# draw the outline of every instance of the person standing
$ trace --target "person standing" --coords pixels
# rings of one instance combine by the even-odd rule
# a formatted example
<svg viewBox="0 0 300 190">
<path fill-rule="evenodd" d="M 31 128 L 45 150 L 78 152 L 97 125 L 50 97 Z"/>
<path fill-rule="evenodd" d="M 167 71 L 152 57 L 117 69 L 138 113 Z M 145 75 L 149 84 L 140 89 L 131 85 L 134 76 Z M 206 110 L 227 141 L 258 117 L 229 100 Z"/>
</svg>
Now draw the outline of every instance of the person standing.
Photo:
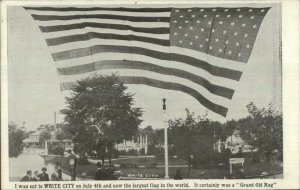
<svg viewBox="0 0 300 190">
<path fill-rule="evenodd" d="M 32 172 L 33 171 L 29 170 L 25 173 L 27 174 L 19 181 L 31 181 L 32 179 L 31 175 L 32 177 Z"/>
<path fill-rule="evenodd" d="M 237 173 L 237 177 L 236 175 L 237 179 L 245 179 L 246 178 L 244 173 L 243 169 L 239 169 Z"/>
<path fill-rule="evenodd" d="M 110 180 L 110 176 L 109 165 L 108 163 L 104 163 L 102 169 L 103 174 L 102 175 L 102 179 L 105 180 Z"/>
<path fill-rule="evenodd" d="M 42 169 L 42 173 L 39 174 L 39 177 L 40 181 L 49 181 L 49 175 L 46 173 L 47 169 L 47 168 L 43 167 Z"/>
<path fill-rule="evenodd" d="M 182 180 L 183 178 L 181 174 L 181 171 L 178 169 L 177 168 L 174 178 L 174 180 Z"/>
<path fill-rule="evenodd" d="M 58 175 L 58 167 L 56 167 L 55 166 L 54 171 L 51 175 L 51 181 L 60 181 Z"/>
<path fill-rule="evenodd" d="M 69 152 L 69 156 L 68 157 L 70 165 L 72 170 L 71 175 L 71 181 L 76 181 L 76 170 L 77 162 L 77 158 L 73 151 L 71 150 L 67 151 Z"/>
<path fill-rule="evenodd" d="M 32 179 L 32 181 L 39 181 L 39 173 L 40 172 L 36 171 L 35 170 L 34 175 Z"/>
<path fill-rule="evenodd" d="M 114 178 L 114 170 L 115 172 L 114 164 L 113 163 L 109 163 L 107 168 L 108 176 L 108 180 L 113 180 Z"/>
<path fill-rule="evenodd" d="M 58 169 L 58 173 L 57 171 L 59 181 L 60 181 L 64 180 L 62 178 L 62 171 L 60 167 L 61 163 L 60 165 L 60 162 L 56 162 L 56 166 Z"/>
<path fill-rule="evenodd" d="M 96 167 L 97 165 L 97 171 L 95 173 L 95 180 L 103 180 L 103 171 L 101 162 L 97 162 Z"/>
</svg>

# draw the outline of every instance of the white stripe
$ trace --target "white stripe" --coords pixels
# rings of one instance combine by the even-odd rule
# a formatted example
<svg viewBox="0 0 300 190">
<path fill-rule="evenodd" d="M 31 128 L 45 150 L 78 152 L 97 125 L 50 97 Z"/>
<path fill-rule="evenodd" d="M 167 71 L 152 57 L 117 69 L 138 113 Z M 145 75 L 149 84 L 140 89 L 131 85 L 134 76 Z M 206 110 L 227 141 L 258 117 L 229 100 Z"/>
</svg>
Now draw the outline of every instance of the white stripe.
<svg viewBox="0 0 300 190">
<path fill-rule="evenodd" d="M 120 76 L 141 77 L 146 77 L 152 79 L 159 80 L 167 82 L 172 82 L 184 85 L 196 90 L 197 91 L 202 95 L 211 101 L 217 104 L 227 107 L 229 106 L 230 100 L 228 99 L 211 93 L 206 89 L 200 85 L 197 84 L 190 81 L 189 80 L 174 76 L 164 75 L 157 73 L 149 71 L 139 70 L 140 71 L 129 69 L 103 69 L 105 70 L 100 70 L 95 73 L 105 75 L 109 75 L 112 73 L 116 73 L 120 75 Z M 62 83 L 67 82 L 75 82 L 76 80 L 80 80 L 89 76 L 93 73 L 94 73 L 96 72 L 90 72 L 82 74 L 74 75 L 69 76 L 71 75 L 60 76 L 60 80 Z"/>
<path fill-rule="evenodd" d="M 115 11 L 105 10 L 87 11 L 48 11 L 30 10 L 26 10 L 31 13 L 29 14 L 44 15 L 52 15 L 59 16 L 78 15 L 83 15 L 100 14 L 119 15 L 124 16 L 143 17 L 170 17 L 170 12 L 139 12 L 121 11 Z"/>
<path fill-rule="evenodd" d="M 148 49 L 162 52 L 167 53 L 171 52 L 183 55 L 187 55 L 203 61 L 206 61 L 212 65 L 216 66 L 235 70 L 242 71 L 244 70 L 246 65 L 245 63 L 229 60 L 219 58 L 200 52 L 193 50 L 177 47 L 173 46 L 169 47 L 152 44 L 143 42 L 133 41 L 115 40 L 95 39 L 91 39 L 88 41 L 76 42 L 68 43 L 56 46 L 50 47 L 50 52 L 54 53 L 76 49 L 73 47 L 80 48 L 86 48 L 97 45 L 113 45 L 128 46 L 132 46 L 144 48 Z"/>
<path fill-rule="evenodd" d="M 154 34 L 138 32 L 134 32 L 129 30 L 124 30 L 112 29 L 100 28 L 86 27 L 83 29 L 77 29 L 62 31 L 57 32 L 43 33 L 46 39 L 73 35 L 80 34 L 85 34 L 88 32 L 106 33 L 110 34 L 129 35 L 134 35 L 138 36 L 154 38 L 161 39 L 169 39 L 169 34 Z"/>
<path fill-rule="evenodd" d="M 226 68 L 240 71 L 244 71 L 246 64 L 242 62 L 235 61 L 226 59 L 224 59 L 198 51 L 190 49 L 173 46 L 171 46 L 171 51 L 174 53 L 186 55 L 188 55 L 197 59 L 205 61 L 215 66 L 222 67 Z"/>
<path fill-rule="evenodd" d="M 55 46 L 49 46 L 49 49 L 51 53 L 56 53 L 64 51 L 66 51 L 79 48 L 86 48 L 97 45 L 117 45 L 130 46 L 131 44 L 131 42 L 130 41 L 120 40 L 114 40 L 98 39 L 94 38 L 96 39 L 91 39 L 87 41 L 82 41 L 67 43 Z"/>
<path fill-rule="evenodd" d="M 78 24 L 84 22 L 107 23 L 114 24 L 129 25 L 135 27 L 155 28 L 158 27 L 169 27 L 169 22 L 134 22 L 122 20 L 112 19 L 103 19 L 87 18 L 83 18 L 85 19 L 66 20 L 61 20 L 43 21 L 35 20 L 39 26 L 52 26 L 59 25 Z"/>
<path fill-rule="evenodd" d="M 206 71 L 202 69 L 198 68 L 182 63 L 174 61 L 167 61 L 149 57 L 144 55 L 140 55 L 124 53 L 103 53 L 99 54 L 95 54 L 94 56 L 90 56 L 82 57 L 81 58 L 57 62 L 56 63 L 57 68 L 62 68 L 75 66 L 87 64 L 98 61 L 111 60 L 132 60 L 136 61 L 147 62 L 156 65 L 166 67 L 182 70 L 202 77 L 206 79 L 212 83 L 213 84 L 226 87 L 228 88 L 235 89 L 236 85 L 237 85 L 238 81 L 236 81 L 212 75 Z"/>
</svg>

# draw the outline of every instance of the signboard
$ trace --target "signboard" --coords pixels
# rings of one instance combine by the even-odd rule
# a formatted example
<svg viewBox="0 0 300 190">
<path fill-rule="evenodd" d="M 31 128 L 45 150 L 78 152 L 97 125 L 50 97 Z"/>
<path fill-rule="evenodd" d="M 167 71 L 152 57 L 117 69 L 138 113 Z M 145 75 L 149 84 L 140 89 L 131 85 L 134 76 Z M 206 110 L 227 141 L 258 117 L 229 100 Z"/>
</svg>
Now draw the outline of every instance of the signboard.
<svg viewBox="0 0 300 190">
<path fill-rule="evenodd" d="M 232 164 L 242 164 L 242 168 L 244 164 L 244 158 L 229 158 L 230 168 L 230 174 L 232 174 Z M 243 168 L 242 169 L 243 171 Z"/>
<path fill-rule="evenodd" d="M 244 158 L 230 158 L 229 161 L 230 164 L 233 164 L 244 163 Z"/>
<path fill-rule="evenodd" d="M 77 159 L 75 155 L 71 154 L 69 157 L 69 163 L 72 169 L 71 178 L 72 181 L 76 181 L 76 171 Z"/>
<path fill-rule="evenodd" d="M 70 163 L 71 166 L 74 166 L 75 164 L 75 159 L 71 158 L 69 163 Z"/>
<path fill-rule="evenodd" d="M 76 156 L 72 155 L 70 155 L 69 158 L 69 163 L 71 167 L 76 167 L 76 166 L 77 162 L 76 164 L 77 160 Z"/>
</svg>

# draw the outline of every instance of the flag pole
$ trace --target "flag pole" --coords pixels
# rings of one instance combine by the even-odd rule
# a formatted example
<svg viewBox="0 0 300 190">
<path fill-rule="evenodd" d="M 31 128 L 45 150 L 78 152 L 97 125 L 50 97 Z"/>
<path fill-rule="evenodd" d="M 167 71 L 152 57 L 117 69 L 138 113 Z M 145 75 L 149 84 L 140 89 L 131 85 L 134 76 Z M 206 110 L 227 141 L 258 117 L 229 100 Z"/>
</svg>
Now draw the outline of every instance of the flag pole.
<svg viewBox="0 0 300 190">
<path fill-rule="evenodd" d="M 167 130 L 168 126 L 166 112 L 166 100 L 167 99 L 163 98 L 163 114 L 164 130 L 164 141 L 165 157 L 165 179 L 169 179 L 168 160 L 168 139 Z"/>
<path fill-rule="evenodd" d="M 54 126 L 55 132 L 57 130 L 56 117 L 56 112 L 54 112 Z"/>
</svg>

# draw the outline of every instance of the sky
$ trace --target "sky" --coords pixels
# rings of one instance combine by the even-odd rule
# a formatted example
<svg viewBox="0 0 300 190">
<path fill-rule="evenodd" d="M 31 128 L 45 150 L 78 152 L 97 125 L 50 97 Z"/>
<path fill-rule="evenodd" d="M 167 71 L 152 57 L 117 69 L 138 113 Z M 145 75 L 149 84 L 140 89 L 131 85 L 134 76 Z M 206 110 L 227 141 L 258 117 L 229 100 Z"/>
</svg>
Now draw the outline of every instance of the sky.
<svg viewBox="0 0 300 190">
<path fill-rule="evenodd" d="M 246 107 L 248 103 L 252 102 L 259 107 L 266 107 L 270 102 L 276 110 L 281 111 L 281 66 L 279 50 L 280 32 L 280 27 L 278 7 L 274 5 L 268 5 L 272 7 L 264 19 L 259 32 L 251 55 L 231 102 L 226 119 L 208 110 L 200 104 L 193 98 L 185 93 L 157 88 L 141 85 L 128 85 L 128 92 L 134 93 L 135 106 L 143 108 L 143 122 L 140 127 L 143 128 L 151 124 L 155 128 L 163 128 L 162 115 L 162 97 L 167 99 L 167 114 L 168 119 L 172 119 L 186 116 L 185 107 L 197 115 L 202 115 L 207 114 L 208 118 L 222 122 L 232 119 L 238 119 L 247 116 L 248 113 Z M 54 112 L 57 112 L 57 122 L 63 122 L 63 116 L 58 112 L 65 107 L 65 96 L 69 95 L 68 91 L 61 92 L 55 66 L 41 32 L 29 14 L 21 7 L 16 6 L 8 8 L 8 100 L 8 121 L 12 121 L 20 124 L 25 122 L 26 128 L 33 130 L 42 124 L 50 124 L 54 123 Z M 233 7 L 240 6 L 235 4 Z"/>
</svg>

